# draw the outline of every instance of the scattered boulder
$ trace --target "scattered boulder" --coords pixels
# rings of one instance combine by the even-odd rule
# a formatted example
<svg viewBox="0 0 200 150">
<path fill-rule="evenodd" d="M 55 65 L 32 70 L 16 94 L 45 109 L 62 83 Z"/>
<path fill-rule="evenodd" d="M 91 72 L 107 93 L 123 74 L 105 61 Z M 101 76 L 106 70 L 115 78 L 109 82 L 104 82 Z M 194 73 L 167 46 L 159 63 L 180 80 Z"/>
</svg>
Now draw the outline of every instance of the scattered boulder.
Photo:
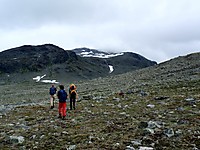
<svg viewBox="0 0 200 150">
<path fill-rule="evenodd" d="M 23 143 L 25 139 L 24 138 L 23 136 L 10 136 L 9 138 L 11 143 L 19 143 L 19 144 Z"/>
<path fill-rule="evenodd" d="M 70 145 L 68 149 L 67 147 L 67 150 L 75 150 L 76 149 L 76 145 Z"/>
<path fill-rule="evenodd" d="M 196 100 L 193 98 L 186 98 L 185 101 L 186 101 L 188 105 L 192 105 L 192 106 L 196 104 Z"/>
<path fill-rule="evenodd" d="M 174 131 L 171 127 L 170 129 L 165 129 L 164 132 L 165 135 L 170 138 L 170 137 L 174 136 Z"/>
<path fill-rule="evenodd" d="M 148 104 L 147 107 L 152 108 L 156 107 L 155 106 L 154 104 Z"/>
</svg>

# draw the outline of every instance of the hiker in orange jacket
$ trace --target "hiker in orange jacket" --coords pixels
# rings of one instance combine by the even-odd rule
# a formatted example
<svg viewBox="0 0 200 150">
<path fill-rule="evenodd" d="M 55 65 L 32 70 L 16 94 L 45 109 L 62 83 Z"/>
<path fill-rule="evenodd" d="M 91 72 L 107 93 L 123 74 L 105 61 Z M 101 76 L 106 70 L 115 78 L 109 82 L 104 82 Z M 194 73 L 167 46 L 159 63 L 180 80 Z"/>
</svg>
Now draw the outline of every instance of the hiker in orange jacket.
<svg viewBox="0 0 200 150">
<path fill-rule="evenodd" d="M 73 84 L 71 84 L 69 88 L 69 92 L 70 104 L 70 110 L 72 110 L 72 105 L 74 110 L 76 109 L 75 105 L 76 107 L 76 99 L 78 99 L 78 95 L 76 90 L 76 86 Z"/>
</svg>

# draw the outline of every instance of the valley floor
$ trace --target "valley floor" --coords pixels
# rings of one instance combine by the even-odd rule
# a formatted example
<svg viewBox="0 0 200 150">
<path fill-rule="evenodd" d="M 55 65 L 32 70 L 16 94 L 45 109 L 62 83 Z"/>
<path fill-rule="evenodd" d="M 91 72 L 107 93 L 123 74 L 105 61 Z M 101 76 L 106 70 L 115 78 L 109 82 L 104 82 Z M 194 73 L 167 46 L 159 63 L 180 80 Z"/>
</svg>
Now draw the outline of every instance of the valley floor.
<svg viewBox="0 0 200 150">
<path fill-rule="evenodd" d="M 149 150 L 154 149 L 164 149 L 168 150 L 175 149 L 188 149 L 195 150 L 200 149 L 200 130 L 199 126 L 200 122 L 200 81 L 198 78 L 194 80 L 184 80 L 177 82 L 155 82 L 144 80 L 137 80 L 130 83 L 126 86 L 125 82 L 121 83 L 113 77 L 111 85 L 107 79 L 104 83 L 99 80 L 87 82 L 78 83 L 79 94 L 81 98 L 77 105 L 76 110 L 71 111 L 67 108 L 67 116 L 65 121 L 58 118 L 57 104 L 55 109 L 50 109 L 49 104 L 49 99 L 48 90 L 50 85 L 25 83 L 21 84 L 0 86 L 1 95 L 0 100 L 1 104 L 0 113 L 0 149 L 66 149 L 70 150 L 75 149 L 131 149 L 145 149 Z M 69 102 L 67 106 L 69 109 Z"/>
</svg>

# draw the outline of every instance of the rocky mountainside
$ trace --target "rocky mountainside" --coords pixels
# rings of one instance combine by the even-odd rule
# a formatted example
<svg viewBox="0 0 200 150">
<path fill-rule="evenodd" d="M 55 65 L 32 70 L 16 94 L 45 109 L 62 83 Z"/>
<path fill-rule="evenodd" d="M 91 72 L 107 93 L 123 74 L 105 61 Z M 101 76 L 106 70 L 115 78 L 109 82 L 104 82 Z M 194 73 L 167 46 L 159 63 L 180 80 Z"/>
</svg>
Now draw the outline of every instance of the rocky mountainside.
<svg viewBox="0 0 200 150">
<path fill-rule="evenodd" d="M 183 150 L 187 149 L 196 150 L 200 149 L 200 132 L 199 128 L 200 118 L 200 53 L 196 53 L 185 56 L 178 57 L 157 65 L 118 75 L 102 78 L 98 78 L 91 80 L 75 82 L 79 95 L 75 111 L 69 111 L 69 102 L 67 102 L 67 117 L 65 121 L 58 118 L 58 109 L 50 109 L 48 90 L 51 85 L 47 84 L 27 82 L 0 85 L 0 149 L 69 149 L 73 150 L 78 149 L 86 149 L 139 150 L 156 150 L 167 149 L 165 150 L 178 149 Z M 65 82 L 66 90 L 70 83 Z M 57 100 L 55 105 L 58 107 Z"/>
<path fill-rule="evenodd" d="M 156 63 L 155 61 L 151 61 L 140 55 L 135 53 L 130 52 L 118 53 L 114 53 L 102 52 L 94 49 L 82 48 L 78 48 L 71 51 L 75 52 L 78 55 L 85 58 L 100 58 L 104 60 L 106 64 L 112 66 L 114 70 L 112 73 L 113 74 L 120 74 L 131 71 L 147 67 L 155 65 Z"/>
<path fill-rule="evenodd" d="M 1 73 L 27 72 L 32 71 L 39 71 L 45 68 L 54 64 L 60 64 L 65 62 L 70 59 L 77 59 L 76 54 L 70 51 L 65 51 L 65 50 L 54 45 L 48 44 L 45 45 L 35 46 L 31 46 L 27 45 L 7 50 L 0 53 L 0 58 L 1 60 L 0 65 L 0 69 Z"/>
<path fill-rule="evenodd" d="M 46 74 L 45 78 L 52 79 L 56 79 L 60 81 L 66 81 L 68 78 L 68 81 L 91 79 L 99 77 L 103 77 L 116 74 L 118 74 L 146 67 L 151 66 L 156 64 L 156 62 L 151 61 L 137 54 L 131 53 L 126 53 L 122 55 L 114 57 L 105 58 L 91 57 L 83 57 L 79 55 L 78 50 L 65 50 L 57 46 L 50 44 L 44 44 L 46 45 L 32 46 L 28 45 L 15 48 L 0 52 L 0 60 L 1 58 L 0 67 L 0 73 L 2 81 L 10 81 L 15 80 L 23 81 L 32 80 L 33 77 Z M 110 67 L 114 68 L 111 74 Z"/>
</svg>

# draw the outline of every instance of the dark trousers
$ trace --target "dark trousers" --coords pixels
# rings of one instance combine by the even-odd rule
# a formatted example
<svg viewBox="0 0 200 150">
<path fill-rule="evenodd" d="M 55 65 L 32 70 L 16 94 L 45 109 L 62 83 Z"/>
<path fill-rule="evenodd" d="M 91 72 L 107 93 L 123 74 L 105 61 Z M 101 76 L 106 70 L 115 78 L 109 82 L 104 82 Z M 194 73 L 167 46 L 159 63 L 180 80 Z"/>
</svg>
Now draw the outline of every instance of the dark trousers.
<svg viewBox="0 0 200 150">
<path fill-rule="evenodd" d="M 70 110 L 72 110 L 72 106 L 75 111 L 75 105 L 76 99 L 74 97 L 70 97 Z"/>
</svg>

